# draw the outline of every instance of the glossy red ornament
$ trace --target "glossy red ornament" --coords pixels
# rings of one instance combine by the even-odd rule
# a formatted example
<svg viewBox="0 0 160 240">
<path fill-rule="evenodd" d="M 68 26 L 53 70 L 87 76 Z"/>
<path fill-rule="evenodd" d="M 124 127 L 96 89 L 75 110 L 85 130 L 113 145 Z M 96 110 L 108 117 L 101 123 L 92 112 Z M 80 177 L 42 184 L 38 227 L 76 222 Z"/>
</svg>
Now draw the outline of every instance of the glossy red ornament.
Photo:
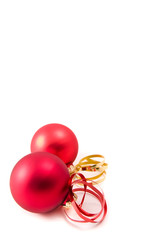
<svg viewBox="0 0 160 240">
<path fill-rule="evenodd" d="M 18 204 L 23 208 L 29 211 L 41 213 L 50 211 L 62 204 L 68 194 L 69 189 L 68 187 L 68 183 L 70 176 L 67 167 L 61 159 L 54 155 L 49 153 L 41 152 L 35 152 L 37 153 L 32 153 L 22 158 L 15 166 L 12 171 L 10 179 L 10 187 L 13 197 Z"/>
<path fill-rule="evenodd" d="M 76 137 L 74 133 L 67 127 L 61 124 L 49 124 L 40 128 L 34 135 L 31 142 L 31 152 L 41 152 L 39 151 L 45 152 L 49 152 L 56 155 L 57 156 L 61 159 L 68 165 L 70 165 L 75 159 L 77 155 L 78 151 L 78 142 Z"/>
</svg>

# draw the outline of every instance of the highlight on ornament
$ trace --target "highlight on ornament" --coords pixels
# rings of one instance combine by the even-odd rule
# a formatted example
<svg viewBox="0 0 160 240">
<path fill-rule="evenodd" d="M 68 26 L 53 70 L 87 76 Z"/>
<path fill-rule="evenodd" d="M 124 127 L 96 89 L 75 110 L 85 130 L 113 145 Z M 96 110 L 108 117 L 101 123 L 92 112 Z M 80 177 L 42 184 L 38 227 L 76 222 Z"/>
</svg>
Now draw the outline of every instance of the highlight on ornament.
<svg viewBox="0 0 160 240">
<path fill-rule="evenodd" d="M 97 154 L 88 156 L 81 159 L 78 164 L 74 165 L 73 164 L 78 152 L 78 142 L 75 134 L 70 129 L 63 125 L 59 124 L 48 124 L 39 129 L 34 135 L 31 142 L 31 153 L 25 156 L 16 163 L 11 173 L 10 180 L 10 187 L 11 193 L 15 201 L 23 208 L 28 211 L 38 213 L 44 213 L 49 212 L 61 206 L 63 207 L 65 215 L 71 220 L 77 222 L 84 222 L 97 223 L 103 221 L 104 218 L 107 212 L 107 204 L 103 192 L 99 187 L 98 183 L 102 182 L 105 178 L 107 165 L 104 160 L 104 156 Z M 88 200 L 88 195 L 99 201 L 95 206 L 95 212 L 86 209 L 85 204 Z M 71 208 L 77 214 L 78 218 L 76 219 L 70 216 L 70 212 Z M 85 176 L 87 172 L 92 173 L 96 174 L 90 177 Z M 100 206 L 98 210 L 96 210 L 96 206 Z"/>
</svg>

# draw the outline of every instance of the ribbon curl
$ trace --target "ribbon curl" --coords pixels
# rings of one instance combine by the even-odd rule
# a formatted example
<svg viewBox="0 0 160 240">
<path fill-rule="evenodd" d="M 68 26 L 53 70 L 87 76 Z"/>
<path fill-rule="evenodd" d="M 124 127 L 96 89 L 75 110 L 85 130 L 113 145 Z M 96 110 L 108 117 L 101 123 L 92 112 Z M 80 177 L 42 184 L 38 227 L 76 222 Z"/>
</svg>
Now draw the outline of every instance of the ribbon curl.
<svg viewBox="0 0 160 240">
<path fill-rule="evenodd" d="M 92 177 L 86 178 L 87 180 L 91 180 L 95 182 L 95 183 L 92 184 L 98 183 L 102 183 L 100 182 L 104 181 L 106 174 L 106 170 L 109 164 L 105 163 L 105 159 L 104 156 L 97 154 L 93 154 L 95 155 L 90 155 L 85 157 L 80 160 L 78 164 L 74 166 L 75 165 L 70 165 L 68 169 L 69 169 L 70 175 L 74 174 L 75 173 L 87 171 L 91 172 L 95 172 L 95 173 L 99 172 L 99 173 Z M 92 159 L 94 158 L 100 158 L 103 160 L 101 161 Z"/>
<path fill-rule="evenodd" d="M 63 204 L 63 205 L 65 208 L 64 212 L 69 219 L 75 222 L 79 222 L 86 223 L 88 222 L 93 223 L 98 223 L 102 222 L 107 212 L 107 207 L 106 200 L 105 200 L 103 192 L 100 192 L 97 188 L 93 186 L 93 182 L 88 182 L 82 173 L 73 173 L 75 174 L 71 175 L 69 182 L 69 193 L 67 198 Z M 85 199 L 86 193 L 88 193 L 95 197 L 99 202 L 101 206 L 101 207 L 100 211 L 96 213 L 92 213 L 88 212 L 83 209 L 83 204 Z M 72 205 L 74 209 L 78 215 L 82 220 L 77 220 L 70 217 L 67 212 L 67 209 L 71 207 Z M 77 202 L 77 197 L 75 197 L 75 193 L 78 192 L 83 192 L 83 196 L 81 201 L 79 205 Z M 73 188 L 73 187 L 78 184 L 83 185 L 83 187 L 78 187 L 74 189 Z M 79 179 L 74 180 L 75 175 L 77 175 L 81 178 Z"/>
</svg>

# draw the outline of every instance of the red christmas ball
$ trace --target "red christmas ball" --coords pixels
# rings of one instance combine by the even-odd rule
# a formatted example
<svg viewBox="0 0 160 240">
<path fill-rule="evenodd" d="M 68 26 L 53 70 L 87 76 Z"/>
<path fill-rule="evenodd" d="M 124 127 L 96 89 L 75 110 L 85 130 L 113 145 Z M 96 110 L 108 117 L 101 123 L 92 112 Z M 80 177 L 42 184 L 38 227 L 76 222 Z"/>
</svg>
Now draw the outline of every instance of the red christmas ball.
<svg viewBox="0 0 160 240">
<path fill-rule="evenodd" d="M 70 165 L 75 159 L 77 155 L 78 151 L 78 142 L 76 137 L 74 133 L 67 127 L 61 124 L 49 124 L 40 128 L 34 135 L 31 142 L 31 152 L 49 152 L 59 157 L 68 165 Z"/>
<path fill-rule="evenodd" d="M 10 187 L 12 195 L 16 202 L 23 208 L 29 211 L 34 212 L 41 213 L 50 211 L 61 205 L 67 196 L 69 190 L 68 186 L 68 182 L 70 177 L 67 167 L 61 159 L 54 155 L 49 153 L 41 152 L 35 152 L 37 153 L 32 153 L 22 158 L 15 166 L 12 171 L 10 179 Z"/>
</svg>

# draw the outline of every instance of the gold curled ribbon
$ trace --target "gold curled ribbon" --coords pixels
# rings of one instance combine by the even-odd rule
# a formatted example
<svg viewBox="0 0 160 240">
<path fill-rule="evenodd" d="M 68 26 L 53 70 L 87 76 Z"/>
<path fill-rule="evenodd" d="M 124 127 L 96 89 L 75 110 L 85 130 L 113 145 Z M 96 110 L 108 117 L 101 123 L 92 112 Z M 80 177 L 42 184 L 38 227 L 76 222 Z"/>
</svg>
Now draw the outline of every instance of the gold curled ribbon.
<svg viewBox="0 0 160 240">
<path fill-rule="evenodd" d="M 86 178 L 86 180 L 91 180 L 95 182 L 96 183 L 102 183 L 100 182 L 104 181 L 106 174 L 106 170 L 109 164 L 105 163 L 105 159 L 103 155 L 95 154 L 94 155 L 90 155 L 85 157 L 81 159 L 77 165 L 72 165 L 69 167 L 69 171 L 70 175 L 74 174 L 75 173 L 86 171 L 93 172 L 99 172 L 99 173 L 92 177 Z M 94 158 L 100 158 L 103 160 L 101 161 L 92 159 Z"/>
</svg>

